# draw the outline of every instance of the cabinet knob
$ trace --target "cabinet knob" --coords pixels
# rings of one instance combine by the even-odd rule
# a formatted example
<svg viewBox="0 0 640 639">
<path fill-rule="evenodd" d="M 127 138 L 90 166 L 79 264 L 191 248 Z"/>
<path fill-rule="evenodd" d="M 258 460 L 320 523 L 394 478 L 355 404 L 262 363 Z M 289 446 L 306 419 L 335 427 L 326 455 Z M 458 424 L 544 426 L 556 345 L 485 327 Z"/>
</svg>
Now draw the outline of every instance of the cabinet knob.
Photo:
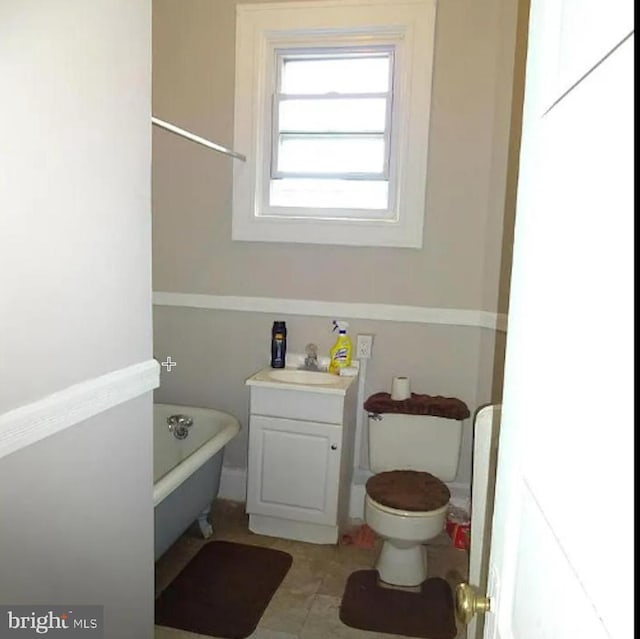
<svg viewBox="0 0 640 639">
<path fill-rule="evenodd" d="M 338 447 L 337 444 L 332 444 L 330 448 L 332 449 L 330 450 L 337 450 Z"/>
</svg>

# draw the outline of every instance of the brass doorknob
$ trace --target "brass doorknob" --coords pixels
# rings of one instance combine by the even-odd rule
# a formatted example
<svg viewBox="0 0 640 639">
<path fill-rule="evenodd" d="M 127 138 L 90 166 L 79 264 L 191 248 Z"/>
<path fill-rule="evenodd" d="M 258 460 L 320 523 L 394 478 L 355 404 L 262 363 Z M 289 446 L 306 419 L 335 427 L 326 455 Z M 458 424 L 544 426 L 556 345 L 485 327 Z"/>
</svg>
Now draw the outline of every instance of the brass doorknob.
<svg viewBox="0 0 640 639">
<path fill-rule="evenodd" d="M 462 582 L 456 586 L 455 595 L 455 601 L 456 615 L 459 621 L 466 626 L 469 622 L 476 613 L 482 614 L 490 610 L 490 599 L 477 595 L 474 588 L 467 583 Z"/>
</svg>

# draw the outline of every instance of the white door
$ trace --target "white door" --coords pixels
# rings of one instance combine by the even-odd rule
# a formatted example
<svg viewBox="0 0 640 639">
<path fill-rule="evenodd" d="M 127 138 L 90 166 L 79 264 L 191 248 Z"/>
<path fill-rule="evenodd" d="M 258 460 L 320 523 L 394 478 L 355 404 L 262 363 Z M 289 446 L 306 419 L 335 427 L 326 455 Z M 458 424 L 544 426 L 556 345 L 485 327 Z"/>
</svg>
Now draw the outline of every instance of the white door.
<svg viewBox="0 0 640 639">
<path fill-rule="evenodd" d="M 593 0 L 532 0 L 519 186 L 497 478 L 487 594 L 492 604 L 485 618 L 485 639 L 566 639 L 626 639 L 633 636 L 633 270 L 633 71 L 633 1 L 598 2 Z"/>
</svg>

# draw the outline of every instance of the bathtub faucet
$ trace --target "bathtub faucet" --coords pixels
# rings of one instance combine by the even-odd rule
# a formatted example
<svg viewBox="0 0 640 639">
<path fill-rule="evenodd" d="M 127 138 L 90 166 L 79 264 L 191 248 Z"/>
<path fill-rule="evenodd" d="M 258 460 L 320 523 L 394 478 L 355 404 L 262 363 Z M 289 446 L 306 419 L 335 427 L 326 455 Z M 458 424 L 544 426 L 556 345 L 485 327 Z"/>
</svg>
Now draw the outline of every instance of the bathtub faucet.
<svg viewBox="0 0 640 639">
<path fill-rule="evenodd" d="M 193 419 L 187 415 L 178 414 L 167 417 L 167 423 L 169 427 L 169 431 L 172 432 L 177 439 L 185 439 L 189 433 L 189 429 L 193 424 Z"/>
</svg>

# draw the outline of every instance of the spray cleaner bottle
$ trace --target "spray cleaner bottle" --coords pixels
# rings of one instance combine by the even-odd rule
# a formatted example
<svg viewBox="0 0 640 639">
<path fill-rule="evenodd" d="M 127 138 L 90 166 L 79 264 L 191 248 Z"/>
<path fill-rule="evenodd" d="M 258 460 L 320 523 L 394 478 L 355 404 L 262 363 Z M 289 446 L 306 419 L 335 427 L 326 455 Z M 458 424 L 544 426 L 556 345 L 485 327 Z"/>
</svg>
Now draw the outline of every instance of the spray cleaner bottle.
<svg viewBox="0 0 640 639">
<path fill-rule="evenodd" d="M 333 332 L 338 331 L 338 337 L 334 345 L 330 351 L 330 361 L 328 371 L 335 374 L 340 374 L 340 369 L 351 365 L 352 353 L 353 348 L 351 340 L 347 334 L 348 324 L 346 321 L 341 321 L 333 320 Z"/>
</svg>

